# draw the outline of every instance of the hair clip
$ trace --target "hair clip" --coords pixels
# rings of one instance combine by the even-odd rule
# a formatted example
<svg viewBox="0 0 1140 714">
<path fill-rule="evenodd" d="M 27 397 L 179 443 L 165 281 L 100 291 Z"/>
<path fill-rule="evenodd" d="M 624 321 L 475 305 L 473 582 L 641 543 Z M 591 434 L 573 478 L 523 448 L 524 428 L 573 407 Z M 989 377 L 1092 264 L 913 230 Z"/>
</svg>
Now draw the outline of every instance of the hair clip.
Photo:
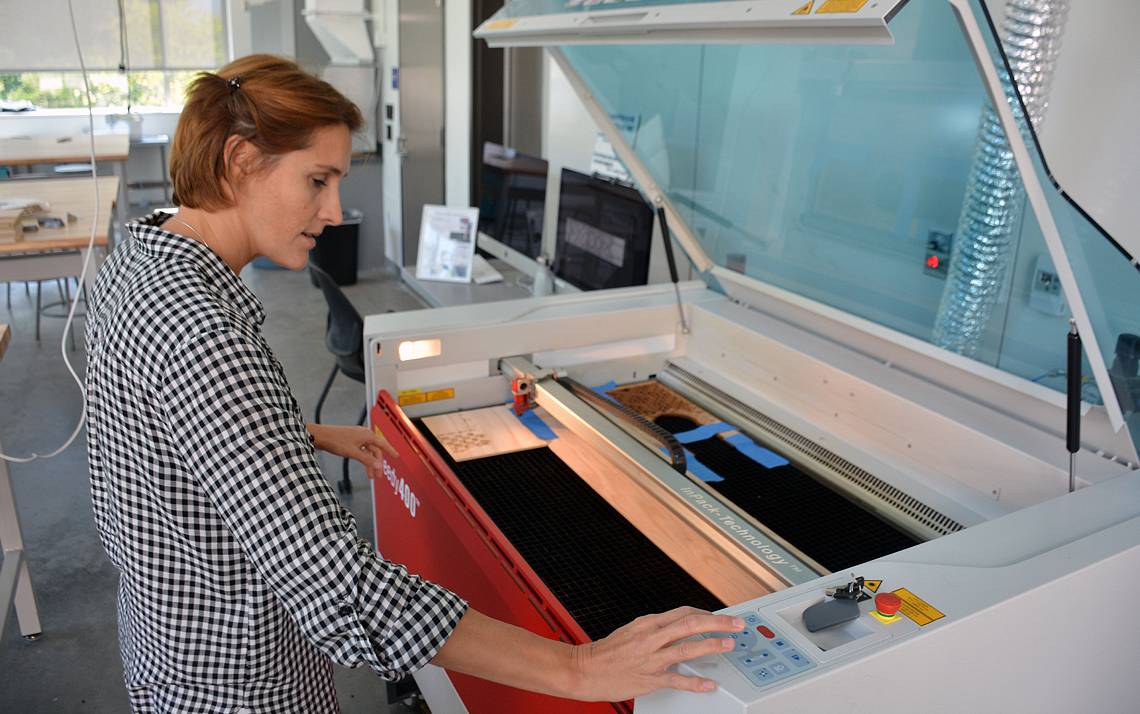
<svg viewBox="0 0 1140 714">
<path fill-rule="evenodd" d="M 227 83 L 231 94 L 237 91 L 241 86 L 241 80 L 240 76 L 235 76 L 230 78 Z"/>
</svg>

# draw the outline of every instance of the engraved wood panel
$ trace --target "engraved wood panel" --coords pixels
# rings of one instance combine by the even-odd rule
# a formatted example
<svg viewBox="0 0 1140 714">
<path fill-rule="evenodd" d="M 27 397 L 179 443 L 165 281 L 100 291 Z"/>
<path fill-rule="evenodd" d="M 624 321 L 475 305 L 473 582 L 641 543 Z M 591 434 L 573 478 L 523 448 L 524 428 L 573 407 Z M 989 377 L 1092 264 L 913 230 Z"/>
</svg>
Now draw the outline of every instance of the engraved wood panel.
<svg viewBox="0 0 1140 714">
<path fill-rule="evenodd" d="M 425 417 L 423 421 L 455 461 L 459 462 L 546 446 L 545 442 L 533 434 L 514 414 L 510 407 L 500 405 L 476 410 L 464 411 Z"/>
<path fill-rule="evenodd" d="M 663 415 L 685 417 L 700 425 L 715 424 L 721 420 L 659 382 L 647 381 L 641 383 L 625 385 L 606 392 L 609 396 L 652 421 Z"/>
</svg>

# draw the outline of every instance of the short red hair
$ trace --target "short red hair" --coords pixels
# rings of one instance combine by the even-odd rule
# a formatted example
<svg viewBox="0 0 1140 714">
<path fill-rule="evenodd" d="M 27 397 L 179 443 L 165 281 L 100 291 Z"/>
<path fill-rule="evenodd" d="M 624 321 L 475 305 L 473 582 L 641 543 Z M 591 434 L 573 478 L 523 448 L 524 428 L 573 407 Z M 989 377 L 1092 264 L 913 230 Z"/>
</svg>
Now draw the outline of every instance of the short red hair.
<svg viewBox="0 0 1140 714">
<path fill-rule="evenodd" d="M 342 124 L 354 133 L 363 126 L 363 117 L 356 106 L 328 83 L 304 71 L 295 62 L 271 55 L 257 54 L 237 59 L 213 73 L 201 72 L 190 85 L 171 148 L 170 171 L 176 205 L 209 210 L 224 208 L 231 204 L 222 186 L 226 178 L 225 145 L 230 136 L 239 136 L 258 149 L 262 156 L 269 158 L 308 147 L 315 129 Z"/>
</svg>

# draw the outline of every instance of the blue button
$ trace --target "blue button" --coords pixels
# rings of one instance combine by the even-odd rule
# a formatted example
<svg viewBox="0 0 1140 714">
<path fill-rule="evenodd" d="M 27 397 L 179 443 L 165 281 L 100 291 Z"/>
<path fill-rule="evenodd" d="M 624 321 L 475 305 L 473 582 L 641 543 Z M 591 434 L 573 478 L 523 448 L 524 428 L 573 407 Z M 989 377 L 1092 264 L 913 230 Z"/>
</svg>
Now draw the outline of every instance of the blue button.
<svg viewBox="0 0 1140 714">
<path fill-rule="evenodd" d="M 746 650 L 750 649 L 750 643 L 743 641 L 739 641 L 736 646 L 736 650 L 742 650 L 746 651 Z"/>
<path fill-rule="evenodd" d="M 787 674 L 790 670 L 788 666 L 780 662 L 774 662 L 770 667 L 771 671 L 776 675 L 782 675 Z"/>
<path fill-rule="evenodd" d="M 756 614 L 750 613 L 743 617 L 746 624 L 754 626 L 760 623 L 760 618 Z"/>
<path fill-rule="evenodd" d="M 765 649 L 762 649 L 754 655 L 757 656 L 755 657 L 766 660 L 769 659 L 773 656 L 769 650 Z"/>
<path fill-rule="evenodd" d="M 787 642 L 781 638 L 777 638 L 772 641 L 771 644 L 778 649 L 782 649 L 789 646 Z"/>
<path fill-rule="evenodd" d="M 784 656 L 795 665 L 799 667 L 805 666 L 811 663 L 810 660 L 795 649 L 789 649 L 784 651 Z"/>
<path fill-rule="evenodd" d="M 766 682 L 771 681 L 775 678 L 773 674 L 766 668 L 760 668 L 754 672 L 755 677 L 762 682 Z"/>
<path fill-rule="evenodd" d="M 743 656 L 737 654 L 734 658 L 734 660 L 745 668 L 750 669 L 761 664 L 760 660 L 756 655 L 751 654 Z"/>
</svg>

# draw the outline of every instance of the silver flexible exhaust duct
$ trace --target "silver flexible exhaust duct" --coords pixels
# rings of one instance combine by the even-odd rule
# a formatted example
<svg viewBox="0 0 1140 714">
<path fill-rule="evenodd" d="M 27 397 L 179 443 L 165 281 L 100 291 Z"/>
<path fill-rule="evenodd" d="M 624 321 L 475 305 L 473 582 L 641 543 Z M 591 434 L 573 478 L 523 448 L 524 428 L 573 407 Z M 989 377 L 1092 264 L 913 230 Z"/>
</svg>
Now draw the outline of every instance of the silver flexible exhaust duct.
<svg viewBox="0 0 1140 714">
<path fill-rule="evenodd" d="M 977 147 L 966 189 L 966 197 L 955 236 L 947 281 L 933 330 L 933 340 L 936 345 L 975 358 L 1005 280 L 1015 229 L 1019 225 L 1025 198 L 1019 174 L 996 112 L 987 104 L 980 118 Z M 1040 130 L 1068 11 L 1068 0 L 1008 0 L 1002 27 L 1004 49 L 1034 129 Z M 1012 87 L 1004 77 L 1006 96 L 1014 96 Z M 1015 116 L 1022 116 L 1020 108 L 1013 102 Z"/>
</svg>

